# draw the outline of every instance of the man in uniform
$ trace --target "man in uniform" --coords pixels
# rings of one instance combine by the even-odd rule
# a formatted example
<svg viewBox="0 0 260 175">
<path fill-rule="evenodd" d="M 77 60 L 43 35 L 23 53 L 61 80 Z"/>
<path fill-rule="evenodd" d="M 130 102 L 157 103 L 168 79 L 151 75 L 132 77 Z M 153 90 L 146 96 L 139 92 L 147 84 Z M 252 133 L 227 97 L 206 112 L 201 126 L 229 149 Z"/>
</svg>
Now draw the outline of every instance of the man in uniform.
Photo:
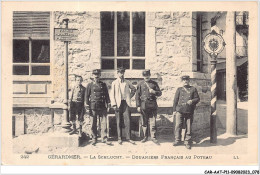
<svg viewBox="0 0 260 175">
<path fill-rule="evenodd" d="M 75 133 L 76 133 L 76 115 L 78 115 L 79 127 L 79 135 L 81 138 L 82 134 L 82 123 L 84 119 L 84 101 L 85 87 L 83 87 L 81 83 L 82 83 L 83 79 L 81 76 L 76 75 L 75 78 L 75 84 L 72 90 L 68 105 L 70 113 L 70 120 L 72 123 L 73 129 L 69 134 L 71 135 Z"/>
<path fill-rule="evenodd" d="M 150 75 L 150 70 L 144 70 L 142 73 L 144 80 L 142 81 L 137 85 L 136 100 L 137 111 L 141 113 L 141 119 L 144 136 L 143 140 L 140 141 L 143 142 L 143 143 L 147 141 L 148 137 L 148 130 L 150 131 L 152 141 L 157 144 L 159 144 L 158 140 L 156 138 L 156 125 L 157 107 L 158 109 L 156 98 L 162 95 L 162 93 L 158 85 L 156 82 L 150 79 L 151 73 Z M 149 129 L 147 130 L 147 128 L 151 128 Z"/>
<path fill-rule="evenodd" d="M 122 144 L 122 129 L 124 125 L 126 136 L 126 141 L 135 144 L 135 142 L 130 139 L 130 115 L 131 99 L 134 95 L 136 91 L 136 89 L 132 84 L 132 83 L 124 78 L 125 69 L 123 68 L 118 68 L 117 70 L 117 74 L 118 78 L 114 81 L 112 82 L 111 93 L 111 104 L 115 111 L 116 119 L 117 123 L 118 141 L 119 144 Z"/>
<path fill-rule="evenodd" d="M 91 123 L 92 141 L 92 145 L 95 145 L 97 142 L 97 122 L 98 118 L 101 124 L 101 135 L 102 143 L 106 143 L 107 145 L 111 145 L 111 142 L 108 142 L 107 137 L 107 120 L 106 115 L 107 117 L 107 112 L 110 108 L 110 100 L 107 86 L 104 82 L 100 81 L 101 72 L 100 69 L 94 69 L 92 73 L 94 77 L 94 81 L 88 84 L 85 94 L 85 107 L 87 112 L 91 114 L 90 117 Z"/>
<path fill-rule="evenodd" d="M 185 135 L 185 139 L 184 143 L 187 149 L 191 149 L 192 139 L 192 134 L 191 127 L 192 129 L 193 116 L 196 105 L 200 100 L 196 87 L 190 86 L 190 77 L 186 75 L 181 77 L 183 85 L 183 86 L 178 88 L 176 91 L 173 103 L 173 116 L 175 115 L 176 119 L 175 132 L 175 141 L 172 146 L 177 146 L 181 144 L 181 134 L 183 126 L 183 123 L 186 128 Z"/>
</svg>

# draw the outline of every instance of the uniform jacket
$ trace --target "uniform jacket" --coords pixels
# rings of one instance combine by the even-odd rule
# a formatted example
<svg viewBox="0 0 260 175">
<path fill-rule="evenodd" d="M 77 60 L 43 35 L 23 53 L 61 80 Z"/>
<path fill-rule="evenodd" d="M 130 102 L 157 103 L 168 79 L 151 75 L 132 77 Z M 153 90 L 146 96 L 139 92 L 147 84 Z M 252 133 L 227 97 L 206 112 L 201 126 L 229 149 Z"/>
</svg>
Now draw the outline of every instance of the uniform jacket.
<svg viewBox="0 0 260 175">
<path fill-rule="evenodd" d="M 85 90 L 86 88 L 84 86 L 80 85 L 80 90 L 78 94 L 75 94 L 74 91 L 74 90 L 76 86 L 74 86 L 71 90 L 69 94 L 69 103 L 73 102 L 72 101 L 73 96 L 76 95 L 78 95 L 78 100 L 82 101 L 83 103 L 85 100 Z"/>
<path fill-rule="evenodd" d="M 107 86 L 104 82 L 100 81 L 98 83 L 92 82 L 88 84 L 86 89 L 85 96 L 85 105 L 90 106 L 91 109 L 102 109 L 107 107 L 107 103 L 108 105 L 110 102 L 110 100 Z"/>
<path fill-rule="evenodd" d="M 155 81 L 151 80 L 145 83 L 144 79 L 143 81 L 139 82 L 137 86 L 136 99 L 136 106 L 139 107 L 140 107 L 142 102 L 144 102 L 148 100 L 152 101 L 156 101 L 157 97 L 161 96 L 162 94 L 162 93 L 158 85 Z M 156 91 L 156 93 L 154 94 L 149 92 L 149 87 L 152 89 Z M 149 86 L 148 88 L 147 83 Z"/>
<path fill-rule="evenodd" d="M 119 108 L 121 104 L 121 99 L 120 84 L 119 84 L 121 80 L 119 78 L 117 79 L 116 80 L 112 82 L 111 93 L 110 100 L 111 98 L 111 105 L 113 106 L 117 105 L 116 106 Z M 131 82 L 125 79 L 124 81 L 126 82 L 125 92 L 123 93 L 125 93 L 126 101 L 129 107 L 130 106 L 131 108 L 131 99 L 134 95 L 136 91 L 136 89 L 132 84 Z"/>
<path fill-rule="evenodd" d="M 193 113 L 195 109 L 196 105 L 200 100 L 198 93 L 196 88 L 192 86 L 186 86 L 186 88 L 182 87 L 179 87 L 176 91 L 173 103 L 173 112 L 176 111 L 182 113 Z M 189 100 L 192 100 L 192 104 L 190 105 L 187 104 L 188 99 Z"/>
</svg>

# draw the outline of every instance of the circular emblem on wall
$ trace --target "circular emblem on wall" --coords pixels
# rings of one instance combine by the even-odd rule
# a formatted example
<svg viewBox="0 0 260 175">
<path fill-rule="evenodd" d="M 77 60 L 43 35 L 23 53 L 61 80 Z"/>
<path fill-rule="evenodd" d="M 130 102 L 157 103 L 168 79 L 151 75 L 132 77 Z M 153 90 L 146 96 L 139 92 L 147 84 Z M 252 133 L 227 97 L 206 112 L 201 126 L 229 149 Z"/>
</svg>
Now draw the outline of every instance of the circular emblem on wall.
<svg viewBox="0 0 260 175">
<path fill-rule="evenodd" d="M 212 32 L 206 35 L 203 41 L 204 48 L 206 51 L 208 53 L 212 55 L 216 55 L 220 53 L 224 49 L 225 43 L 223 37 L 217 33 L 213 30 Z"/>
</svg>

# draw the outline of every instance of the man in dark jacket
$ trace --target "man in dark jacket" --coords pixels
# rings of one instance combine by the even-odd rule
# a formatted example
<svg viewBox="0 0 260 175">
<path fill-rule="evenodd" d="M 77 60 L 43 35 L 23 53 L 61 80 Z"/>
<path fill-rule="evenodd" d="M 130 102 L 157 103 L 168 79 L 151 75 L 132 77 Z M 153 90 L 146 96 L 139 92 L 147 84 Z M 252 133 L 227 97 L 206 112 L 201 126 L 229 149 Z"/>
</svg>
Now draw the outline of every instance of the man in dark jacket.
<svg viewBox="0 0 260 175">
<path fill-rule="evenodd" d="M 183 124 L 184 124 L 186 128 L 185 135 L 185 139 L 184 143 L 187 149 L 191 149 L 192 139 L 192 134 L 191 127 L 193 120 L 193 116 L 196 105 L 200 100 L 196 87 L 190 86 L 190 77 L 186 75 L 181 77 L 183 83 L 183 87 L 179 87 L 176 91 L 175 96 L 173 103 L 173 116 L 174 114 L 176 118 L 175 133 L 175 141 L 172 146 L 177 146 L 181 144 L 181 135 Z"/>
<path fill-rule="evenodd" d="M 150 79 L 151 73 L 150 75 L 150 70 L 144 70 L 142 74 L 143 74 L 144 80 L 140 82 L 137 86 L 136 99 L 136 103 L 137 109 L 141 114 L 142 129 L 143 129 L 144 136 L 143 140 L 140 141 L 143 142 L 143 143 L 147 141 L 148 137 L 148 130 L 150 127 L 151 138 L 154 143 L 159 144 L 156 138 L 156 125 L 157 107 L 158 109 L 156 98 L 162 95 L 161 91 L 157 83 L 154 81 Z"/>
<path fill-rule="evenodd" d="M 86 89 L 85 96 L 85 106 L 87 113 L 91 114 L 90 117 L 91 123 L 92 141 L 92 145 L 95 145 L 97 141 L 97 123 L 98 119 L 100 120 L 101 124 L 101 135 L 102 143 L 107 143 L 105 144 L 111 145 L 111 142 L 108 142 L 107 137 L 107 111 L 111 108 L 110 101 L 107 85 L 104 82 L 100 81 L 101 72 L 100 69 L 94 69 L 92 73 L 94 77 L 94 81 L 88 84 Z"/>
</svg>

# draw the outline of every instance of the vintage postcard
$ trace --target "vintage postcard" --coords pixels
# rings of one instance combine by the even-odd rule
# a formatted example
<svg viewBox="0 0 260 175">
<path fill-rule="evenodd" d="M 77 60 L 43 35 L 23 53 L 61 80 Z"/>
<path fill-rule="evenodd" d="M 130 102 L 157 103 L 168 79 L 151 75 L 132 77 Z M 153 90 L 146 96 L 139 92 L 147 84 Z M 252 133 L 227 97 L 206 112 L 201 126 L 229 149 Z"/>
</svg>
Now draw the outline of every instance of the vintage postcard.
<svg viewBox="0 0 260 175">
<path fill-rule="evenodd" d="M 258 165 L 258 77 L 257 73 L 258 59 L 258 14 L 258 2 L 233 2 L 2 2 L 2 144 L 2 165 Z"/>
</svg>

